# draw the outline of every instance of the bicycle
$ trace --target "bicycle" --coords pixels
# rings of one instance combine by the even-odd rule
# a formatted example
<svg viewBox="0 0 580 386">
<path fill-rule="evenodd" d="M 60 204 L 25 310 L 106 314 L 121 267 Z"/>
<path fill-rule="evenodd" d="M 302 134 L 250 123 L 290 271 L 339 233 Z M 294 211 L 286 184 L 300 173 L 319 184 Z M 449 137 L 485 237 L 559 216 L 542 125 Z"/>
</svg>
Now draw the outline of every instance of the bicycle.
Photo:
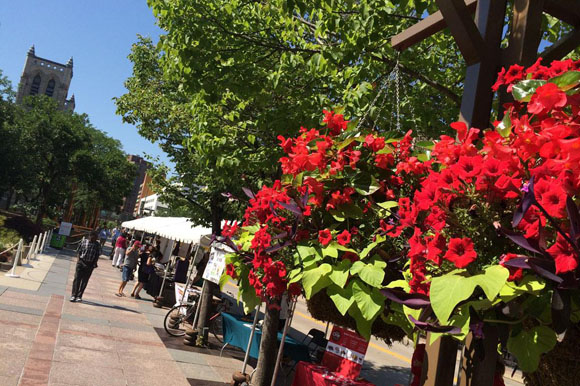
<svg viewBox="0 0 580 386">
<path fill-rule="evenodd" d="M 199 299 L 199 294 L 196 294 L 192 299 L 185 304 L 182 304 L 172 307 L 166 315 L 164 321 L 164 327 L 166 332 L 170 335 L 176 337 L 184 336 L 186 331 L 193 323 Z M 209 330 L 220 343 L 223 343 L 223 333 L 221 312 L 227 312 L 231 306 L 231 302 L 227 298 L 223 298 L 218 302 L 214 303 L 215 310 L 211 317 L 210 315 L 208 326 Z"/>
</svg>

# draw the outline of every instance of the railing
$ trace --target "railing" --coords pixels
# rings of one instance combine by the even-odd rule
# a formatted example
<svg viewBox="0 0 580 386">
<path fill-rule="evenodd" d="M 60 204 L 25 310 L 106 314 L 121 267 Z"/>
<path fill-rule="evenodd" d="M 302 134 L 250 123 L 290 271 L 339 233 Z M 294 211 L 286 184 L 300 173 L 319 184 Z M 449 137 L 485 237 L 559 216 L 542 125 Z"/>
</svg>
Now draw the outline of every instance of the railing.
<svg viewBox="0 0 580 386">
<path fill-rule="evenodd" d="M 31 259 L 35 259 L 39 253 L 45 252 L 54 231 L 51 229 L 39 235 L 35 235 L 30 245 L 26 258 L 28 264 Z M 5 276 L 14 278 L 18 278 L 21 276 L 15 273 L 17 265 L 22 258 L 24 247 L 24 242 L 21 238 L 18 243 L 15 244 L 2 253 L 12 250 L 17 247 L 17 252 L 13 259 L 13 265 L 11 271 L 5 274 Z"/>
</svg>

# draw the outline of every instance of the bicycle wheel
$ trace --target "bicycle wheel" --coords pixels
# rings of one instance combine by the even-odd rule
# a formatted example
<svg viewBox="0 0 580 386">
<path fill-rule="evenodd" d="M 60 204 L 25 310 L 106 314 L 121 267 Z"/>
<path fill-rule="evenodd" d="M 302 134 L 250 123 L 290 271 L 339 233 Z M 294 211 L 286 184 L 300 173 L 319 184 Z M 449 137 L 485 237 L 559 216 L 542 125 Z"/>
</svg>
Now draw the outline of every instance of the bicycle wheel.
<svg viewBox="0 0 580 386">
<path fill-rule="evenodd" d="M 221 343 L 223 343 L 223 333 L 222 316 L 220 312 L 210 319 L 209 327 L 210 331 L 217 340 Z"/>
<path fill-rule="evenodd" d="M 177 337 L 184 336 L 187 328 L 186 322 L 192 322 L 189 320 L 194 313 L 195 307 L 194 305 L 179 305 L 172 307 L 166 315 L 164 321 L 164 328 L 167 333 L 172 336 Z"/>
</svg>

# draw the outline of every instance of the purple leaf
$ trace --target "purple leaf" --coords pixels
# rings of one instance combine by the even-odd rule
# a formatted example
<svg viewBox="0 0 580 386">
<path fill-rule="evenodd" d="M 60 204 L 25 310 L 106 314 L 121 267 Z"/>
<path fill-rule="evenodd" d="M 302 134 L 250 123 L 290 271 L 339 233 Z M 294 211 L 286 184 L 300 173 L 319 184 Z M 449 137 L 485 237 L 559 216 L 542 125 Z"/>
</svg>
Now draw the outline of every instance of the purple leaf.
<svg viewBox="0 0 580 386">
<path fill-rule="evenodd" d="M 562 283 L 563 279 L 553 273 L 555 270 L 555 266 L 553 262 L 543 259 L 529 258 L 528 262 L 532 269 L 540 276 L 553 281 L 557 283 Z M 547 263 L 551 263 L 552 266 L 550 270 L 547 269 L 541 266 Z"/>
<path fill-rule="evenodd" d="M 526 256 L 522 256 L 520 257 L 514 258 L 507 261 L 502 262 L 502 265 L 508 267 L 518 268 L 527 269 L 531 269 L 531 267 L 528 263 L 528 257 Z"/>
<path fill-rule="evenodd" d="M 438 326 L 431 323 L 418 321 L 412 315 L 408 315 L 409 320 L 412 322 L 420 329 L 427 331 L 441 333 L 458 334 L 462 331 L 459 327 L 451 326 Z"/>
<path fill-rule="evenodd" d="M 276 252 L 281 249 L 285 247 L 290 245 L 292 243 L 289 241 L 284 242 L 286 243 L 279 243 L 271 247 L 266 249 L 265 252 L 268 254 Z"/>
<path fill-rule="evenodd" d="M 273 239 L 280 239 L 288 236 L 288 234 L 285 230 L 284 232 L 282 232 L 274 236 Z"/>
<path fill-rule="evenodd" d="M 570 233 L 572 240 L 576 241 L 580 233 L 580 214 L 578 209 L 572 198 L 568 194 L 566 202 L 566 207 L 568 214 L 570 222 Z"/>
<path fill-rule="evenodd" d="M 255 195 L 254 194 L 250 189 L 243 187 L 242 189 L 245 194 L 251 199 L 255 199 Z"/>
<path fill-rule="evenodd" d="M 534 177 L 532 177 L 529 182 L 524 194 L 522 201 L 514 213 L 512 224 L 515 228 L 519 224 L 531 206 L 536 203 L 534 192 Z"/>
<path fill-rule="evenodd" d="M 545 254 L 545 252 L 541 250 L 537 242 L 533 240 L 527 239 L 522 235 L 505 229 L 500 227 L 501 232 L 512 241 L 519 246 L 529 251 L 540 254 Z"/>
<path fill-rule="evenodd" d="M 234 250 L 235 252 L 239 252 L 239 249 L 235 243 L 228 237 L 226 237 L 223 242 L 228 246 Z"/>
<path fill-rule="evenodd" d="M 302 216 L 302 210 L 293 202 L 288 203 L 284 203 L 280 202 L 279 204 L 286 209 L 298 216 Z"/>
<path fill-rule="evenodd" d="M 275 215 L 273 216 L 278 216 L 278 215 L 274 207 L 272 202 L 270 200 L 269 205 L 271 212 Z"/>
<path fill-rule="evenodd" d="M 426 307 L 430 305 L 429 297 L 421 294 L 411 294 L 407 293 L 403 290 L 390 288 L 386 288 L 379 291 L 386 297 L 386 298 L 397 303 L 402 304 L 410 308 L 414 309 L 418 309 Z"/>
</svg>

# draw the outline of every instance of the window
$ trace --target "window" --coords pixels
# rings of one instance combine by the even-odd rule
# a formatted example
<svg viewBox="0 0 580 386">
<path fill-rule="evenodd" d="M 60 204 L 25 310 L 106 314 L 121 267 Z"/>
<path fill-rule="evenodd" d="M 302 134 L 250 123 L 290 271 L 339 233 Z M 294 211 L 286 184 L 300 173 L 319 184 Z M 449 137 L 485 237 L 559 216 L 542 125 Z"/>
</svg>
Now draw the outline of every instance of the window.
<svg viewBox="0 0 580 386">
<path fill-rule="evenodd" d="M 52 79 L 48 82 L 47 88 L 46 86 L 45 94 L 50 97 L 52 97 L 54 92 L 55 86 L 55 81 L 56 80 Z"/>
<path fill-rule="evenodd" d="M 38 94 L 41 81 L 41 79 L 40 75 L 36 75 L 33 80 L 30 91 L 30 95 L 34 95 Z"/>
</svg>

